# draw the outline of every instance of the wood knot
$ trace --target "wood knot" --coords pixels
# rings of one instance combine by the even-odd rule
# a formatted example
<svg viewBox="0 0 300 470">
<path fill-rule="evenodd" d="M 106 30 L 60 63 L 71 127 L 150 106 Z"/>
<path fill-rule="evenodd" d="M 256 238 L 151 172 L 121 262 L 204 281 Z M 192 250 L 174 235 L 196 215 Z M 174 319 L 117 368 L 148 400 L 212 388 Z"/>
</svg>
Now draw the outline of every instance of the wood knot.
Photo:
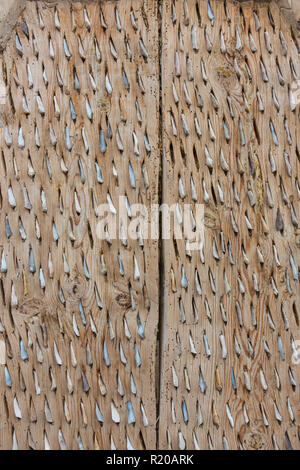
<svg viewBox="0 0 300 470">
<path fill-rule="evenodd" d="M 255 430 L 251 431 L 249 431 L 244 437 L 244 445 L 246 450 L 261 450 L 265 448 L 266 448 L 266 442 L 264 437 L 259 431 Z"/>
<path fill-rule="evenodd" d="M 115 298 L 116 301 L 120 307 L 125 308 L 127 309 L 131 307 L 132 304 L 131 299 L 129 294 L 125 293 L 119 293 Z"/>
<path fill-rule="evenodd" d="M 219 215 L 216 211 L 208 207 L 205 207 L 204 218 L 203 222 L 205 227 L 211 229 L 217 230 L 221 227 Z"/>
<path fill-rule="evenodd" d="M 111 303 L 109 309 L 112 312 L 118 313 L 123 312 L 130 310 L 134 311 L 137 306 L 137 300 L 139 296 L 135 290 L 133 290 L 131 286 L 123 282 L 114 282 L 113 285 L 113 291 L 111 297 Z"/>
<path fill-rule="evenodd" d="M 66 298 L 69 302 L 77 302 L 81 299 L 86 295 L 87 288 L 86 281 L 84 277 L 84 276 L 77 272 L 73 275 L 69 277 L 66 276 L 64 282 L 64 290 Z"/>
<path fill-rule="evenodd" d="M 236 74 L 234 68 L 233 59 L 234 61 L 234 54 L 229 49 L 228 52 L 225 54 L 218 53 L 218 56 L 216 61 L 216 65 L 212 71 L 214 75 L 216 85 L 220 85 L 220 87 L 224 87 L 227 91 L 238 88 L 239 90 L 239 82 Z M 236 59 L 240 66 L 241 62 L 240 57 L 236 58 Z"/>
<path fill-rule="evenodd" d="M 28 298 L 21 301 L 19 308 L 18 314 L 30 318 L 34 316 L 40 315 L 45 313 L 47 309 L 47 307 L 45 303 L 42 299 L 36 298 Z"/>
<path fill-rule="evenodd" d="M 100 111 L 101 112 L 105 113 L 109 113 L 110 109 L 110 102 L 108 98 L 104 98 L 102 97 L 97 99 L 97 105 Z"/>
</svg>

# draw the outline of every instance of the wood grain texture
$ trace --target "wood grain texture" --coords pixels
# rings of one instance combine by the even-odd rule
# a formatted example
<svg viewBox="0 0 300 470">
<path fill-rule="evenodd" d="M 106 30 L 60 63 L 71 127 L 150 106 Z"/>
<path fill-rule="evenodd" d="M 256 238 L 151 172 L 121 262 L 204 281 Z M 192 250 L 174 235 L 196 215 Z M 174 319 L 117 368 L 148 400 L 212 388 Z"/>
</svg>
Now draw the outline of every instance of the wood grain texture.
<svg viewBox="0 0 300 470">
<path fill-rule="evenodd" d="M 171 204 L 178 202 L 183 212 L 184 204 L 191 204 L 195 218 L 196 203 L 205 205 L 205 234 L 203 251 L 186 250 L 185 233 L 182 240 L 164 242 L 165 308 L 165 339 L 162 357 L 163 368 L 160 410 L 160 448 L 185 449 L 274 449 L 299 448 L 299 366 L 293 362 L 293 349 L 299 333 L 299 106 L 291 101 L 290 92 L 300 74 L 297 46 L 275 3 L 259 5 L 252 1 L 242 4 L 214 0 L 180 1 L 166 0 L 163 4 L 163 55 L 162 78 L 163 100 L 163 142 L 164 202 Z"/>
<path fill-rule="evenodd" d="M 0 449 L 299 449 L 299 344 L 300 288 L 299 283 L 300 241 L 299 216 L 300 185 L 299 158 L 300 83 L 299 44 L 275 1 L 172 0 L 40 1 L 29 1 L 0 59 Z M 171 240 L 149 240 L 138 227 L 136 240 L 122 235 L 114 240 L 110 224 L 105 227 L 106 239 L 97 237 L 100 204 L 107 204 L 113 222 L 120 213 L 119 196 L 127 196 L 126 221 L 131 223 L 133 204 L 144 204 L 149 214 L 153 203 L 176 205 L 174 218 L 184 235 L 180 241 L 171 230 Z M 204 244 L 201 250 L 189 251 L 180 213 L 190 203 L 189 220 L 195 219 L 197 204 L 204 205 Z M 162 216 L 162 230 L 167 224 Z"/>
<path fill-rule="evenodd" d="M 154 1 L 125 0 L 117 2 L 70 3 L 58 2 L 56 6 L 41 2 L 27 2 L 25 11 L 1 58 L 1 210 L 0 341 L 5 343 L 6 365 L 1 359 L 0 390 L 1 414 L 0 448 L 37 449 L 156 448 L 155 360 L 158 313 L 158 242 L 145 240 L 101 240 L 97 237 L 98 205 L 110 203 L 118 210 L 118 196 L 127 196 L 128 204 L 143 203 L 148 207 L 158 199 L 158 108 L 157 9 Z"/>
</svg>

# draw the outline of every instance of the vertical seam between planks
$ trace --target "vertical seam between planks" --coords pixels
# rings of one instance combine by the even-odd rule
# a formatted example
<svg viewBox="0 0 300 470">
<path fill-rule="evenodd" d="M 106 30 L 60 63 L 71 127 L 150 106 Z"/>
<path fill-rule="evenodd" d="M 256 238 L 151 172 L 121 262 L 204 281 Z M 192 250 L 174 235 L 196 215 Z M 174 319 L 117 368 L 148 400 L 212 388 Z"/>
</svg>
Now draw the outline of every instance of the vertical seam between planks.
<svg viewBox="0 0 300 470">
<path fill-rule="evenodd" d="M 165 350 L 166 328 L 166 307 L 165 303 L 166 299 L 165 282 L 165 243 L 162 237 L 162 214 L 160 210 L 159 215 L 159 290 L 158 332 L 157 337 L 158 350 L 157 363 L 158 372 L 157 377 L 157 418 L 156 437 L 157 449 L 159 449 L 160 435 L 160 425 L 161 407 L 163 402 L 161 394 L 163 389 L 164 377 L 163 355 Z M 159 67 L 159 132 L 160 156 L 159 179 L 158 185 L 159 189 L 158 202 L 160 207 L 164 200 L 164 177 L 166 177 L 164 159 L 164 131 L 163 108 L 163 92 L 164 88 L 163 77 L 164 58 L 163 47 L 164 29 L 163 0 L 158 0 L 158 45 L 159 49 L 158 53 Z"/>
</svg>

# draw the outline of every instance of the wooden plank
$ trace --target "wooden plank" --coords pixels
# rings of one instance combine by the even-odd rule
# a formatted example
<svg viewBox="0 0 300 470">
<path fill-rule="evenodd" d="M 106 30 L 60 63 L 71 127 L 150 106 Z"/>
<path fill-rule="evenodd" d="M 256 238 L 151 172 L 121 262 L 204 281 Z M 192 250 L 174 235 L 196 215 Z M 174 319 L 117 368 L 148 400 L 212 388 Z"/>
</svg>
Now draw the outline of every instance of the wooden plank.
<svg viewBox="0 0 300 470">
<path fill-rule="evenodd" d="M 156 448 L 155 356 L 158 313 L 158 258 L 157 241 L 128 238 L 126 246 L 120 239 L 102 240 L 97 237 L 98 206 L 111 200 L 119 215 L 119 196 L 127 196 L 130 207 L 139 202 L 148 208 L 158 201 L 159 140 L 158 125 L 158 50 L 157 5 L 154 1 L 122 0 L 118 2 L 71 3 L 62 1 L 52 5 L 42 2 L 27 2 L 25 11 L 1 58 L 1 75 L 7 97 L 2 109 L 0 180 L 1 194 L 1 284 L 0 339 L 6 346 L 6 364 L 1 366 L 1 415 L 0 448 L 39 449 Z M 149 141 L 149 149 L 145 145 L 145 134 Z"/>
<path fill-rule="evenodd" d="M 191 205 L 195 217 L 197 203 L 205 206 L 205 231 L 203 252 L 186 250 L 185 240 L 166 240 L 163 247 L 165 284 L 164 341 L 162 356 L 162 389 L 160 405 L 160 448 L 185 449 L 248 449 L 299 448 L 299 367 L 294 360 L 293 351 L 299 338 L 299 195 L 299 106 L 290 105 L 289 92 L 300 74 L 299 57 L 287 23 L 282 19 L 274 2 L 269 5 L 263 4 L 210 1 L 211 11 L 207 0 L 189 1 L 166 0 L 163 4 L 163 64 L 162 69 L 163 109 L 163 198 L 167 204 Z M 274 126 L 276 137 L 272 135 L 270 124 Z"/>
<path fill-rule="evenodd" d="M 211 0 L 167 0 L 162 3 L 162 25 L 156 1 L 128 0 L 97 2 L 60 2 L 26 1 L 26 10 L 0 59 L 0 148 L 0 224 L 2 232 L 0 254 L 0 448 L 137 449 L 147 448 L 246 449 L 299 448 L 299 246 L 299 103 L 290 100 L 291 91 L 297 101 L 296 89 L 300 73 L 297 42 L 276 4 Z M 163 297 L 159 299 L 159 243 L 142 236 L 113 239 L 111 225 L 104 241 L 97 237 L 100 205 L 109 202 L 112 221 L 120 214 L 119 197 L 126 195 L 132 212 L 135 203 L 142 203 L 148 212 L 160 201 L 170 206 L 190 204 L 195 218 L 198 203 L 205 206 L 204 250 L 188 251 L 185 239 L 162 241 Z M 163 46 L 159 78 L 159 29 L 161 25 Z M 157 326 L 160 303 L 160 354 L 158 359 Z M 159 421 L 157 414 L 156 391 L 161 386 Z M 159 118 L 159 85 L 162 90 L 162 110 Z M 126 222 L 136 221 L 126 208 Z M 161 121 L 163 134 L 163 151 L 161 156 Z M 162 175 L 162 194 L 158 186 Z"/>
</svg>

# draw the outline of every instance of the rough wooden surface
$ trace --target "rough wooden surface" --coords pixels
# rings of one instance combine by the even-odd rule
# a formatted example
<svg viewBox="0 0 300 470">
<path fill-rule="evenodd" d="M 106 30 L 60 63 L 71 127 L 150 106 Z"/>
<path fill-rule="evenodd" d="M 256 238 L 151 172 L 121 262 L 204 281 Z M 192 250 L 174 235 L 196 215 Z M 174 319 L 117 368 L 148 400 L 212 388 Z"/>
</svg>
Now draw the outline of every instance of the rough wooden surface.
<svg viewBox="0 0 300 470">
<path fill-rule="evenodd" d="M 286 20 L 288 24 L 291 24 L 297 37 L 299 38 L 300 36 L 300 2 L 297 0 L 279 0 L 278 3 L 282 17 Z"/>
<path fill-rule="evenodd" d="M 118 196 L 127 196 L 129 204 L 142 203 L 148 207 L 158 199 L 158 97 L 157 18 L 156 3 L 152 1 L 125 1 L 113 2 L 77 4 L 61 2 L 51 8 L 42 2 L 27 2 L 24 14 L 1 59 L 1 168 L 0 173 L 1 201 L 0 348 L 2 361 L 0 367 L 0 448 L 38 449 L 81 448 L 154 448 L 156 443 L 155 353 L 158 312 L 158 242 L 138 239 L 103 241 L 96 237 L 97 207 L 110 199 L 118 211 Z M 141 40 L 147 52 L 147 58 L 140 47 Z M 149 149 L 145 148 L 145 134 L 149 141 Z"/>
<path fill-rule="evenodd" d="M 22 11 L 25 7 L 25 2 L 22 0 L 9 0 L 11 1 L 4 0 L 0 0 L 0 52 L 4 49 L 11 35 L 11 33 L 16 24 L 19 17 Z"/>
<path fill-rule="evenodd" d="M 299 351 L 299 246 L 299 99 L 296 86 L 300 77 L 298 33 L 291 34 L 290 10 L 298 5 L 287 0 L 278 2 L 205 0 L 130 0 L 87 2 L 29 0 L 0 60 L 0 151 L 0 449 L 138 449 L 142 448 L 245 449 L 299 448 L 299 394 L 300 370 L 295 351 Z M 152 203 L 191 203 L 194 216 L 197 202 L 205 205 L 205 237 L 203 251 L 187 251 L 184 240 L 158 242 L 145 239 L 109 240 L 97 239 L 98 205 L 109 202 L 119 214 L 118 197 L 126 195 L 130 206 L 138 202 L 150 209 Z M 160 313 L 160 353 L 158 357 L 157 326 Z M 159 77 L 160 40 L 162 40 L 161 73 Z M 285 7 L 290 16 L 279 16 Z M 162 270 L 159 282 L 159 257 Z"/>
<path fill-rule="evenodd" d="M 166 0 L 163 4 L 163 62 L 162 66 L 164 175 L 163 199 L 168 204 L 192 204 L 194 215 L 196 203 L 205 204 L 205 234 L 203 252 L 186 250 L 185 240 L 164 241 L 165 305 L 165 337 L 162 356 L 163 371 L 160 410 L 160 448 L 241 449 L 299 448 L 299 366 L 293 363 L 293 349 L 299 336 L 299 106 L 291 101 L 290 94 L 293 84 L 300 75 L 299 57 L 288 26 L 279 15 L 279 8 L 273 4 L 259 6 L 250 1 L 244 5 L 228 2 L 210 1 L 211 11 L 206 0 L 177 2 Z"/>
</svg>

